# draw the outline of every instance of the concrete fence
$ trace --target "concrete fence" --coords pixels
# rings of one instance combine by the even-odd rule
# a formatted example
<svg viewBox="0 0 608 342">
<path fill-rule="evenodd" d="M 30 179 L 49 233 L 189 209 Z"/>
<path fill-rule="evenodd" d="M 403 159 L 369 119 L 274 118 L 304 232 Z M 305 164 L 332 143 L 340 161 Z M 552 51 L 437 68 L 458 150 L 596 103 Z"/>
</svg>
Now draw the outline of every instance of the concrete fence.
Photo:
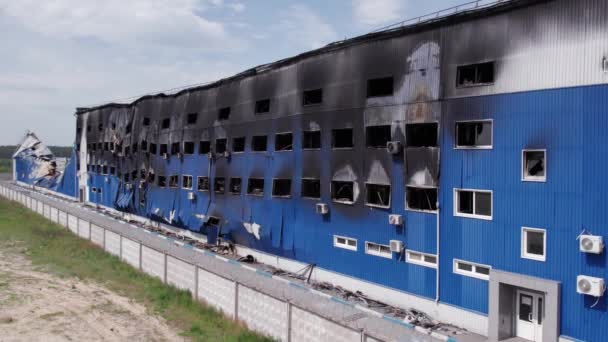
<svg viewBox="0 0 608 342">
<path fill-rule="evenodd" d="M 29 192 L 16 190 L 0 184 L 0 195 L 11 200 L 18 202 L 48 219 L 64 227 L 76 235 L 93 243 L 137 269 L 177 288 L 190 291 L 195 298 L 215 308 L 231 319 L 242 321 L 252 330 L 282 341 L 356 341 L 361 342 L 381 340 L 370 336 L 369 332 L 351 328 L 280 298 L 270 293 L 264 293 L 244 284 L 163 251 L 125 236 L 119 232 L 110 230 L 95 224 L 79 215 L 77 210 L 67 212 L 50 205 L 54 201 L 43 201 L 35 198 Z M 428 341 L 428 339 L 415 338 L 410 340 Z"/>
</svg>

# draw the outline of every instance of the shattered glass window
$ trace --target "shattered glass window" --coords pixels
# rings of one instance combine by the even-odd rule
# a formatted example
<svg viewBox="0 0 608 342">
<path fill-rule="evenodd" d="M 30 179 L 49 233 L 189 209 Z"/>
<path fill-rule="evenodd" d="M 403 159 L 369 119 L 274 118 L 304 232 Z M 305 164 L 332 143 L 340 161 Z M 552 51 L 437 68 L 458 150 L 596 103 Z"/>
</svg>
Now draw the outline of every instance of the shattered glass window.
<svg viewBox="0 0 608 342">
<path fill-rule="evenodd" d="M 292 133 L 281 133 L 275 135 L 275 151 L 291 151 L 293 148 L 293 142 Z"/>
<path fill-rule="evenodd" d="M 321 196 L 321 184 L 319 179 L 302 179 L 302 181 L 301 196 L 307 198 L 319 199 Z"/>
<path fill-rule="evenodd" d="M 230 116 L 231 112 L 231 107 L 225 107 L 218 110 L 218 120 L 222 121 L 223 120 L 228 120 Z"/>
<path fill-rule="evenodd" d="M 174 188 L 178 188 L 179 182 L 179 177 L 176 175 L 171 175 L 169 179 L 169 187 Z"/>
<path fill-rule="evenodd" d="M 331 181 L 331 190 L 332 198 L 335 202 L 344 203 L 349 203 L 349 204 L 354 202 L 354 182 L 344 181 Z"/>
<path fill-rule="evenodd" d="M 264 179 L 262 178 L 251 178 L 248 180 L 248 184 L 247 193 L 250 195 L 262 196 L 264 192 Z"/>
<path fill-rule="evenodd" d="M 199 146 L 199 154 L 205 154 L 209 153 L 211 148 L 211 144 L 210 141 L 200 141 Z"/>
<path fill-rule="evenodd" d="M 266 152 L 267 150 L 267 136 L 263 135 L 264 136 L 253 136 L 252 139 L 252 151 L 257 152 Z"/>
<path fill-rule="evenodd" d="M 456 147 L 461 148 L 491 148 L 493 143 L 492 132 L 492 121 L 486 120 L 488 121 L 476 121 L 456 122 Z"/>
<path fill-rule="evenodd" d="M 438 146 L 438 123 L 424 123 L 406 124 L 406 147 L 434 147 Z"/>
<path fill-rule="evenodd" d="M 184 142 L 184 154 L 189 155 L 190 155 L 194 154 L 195 146 L 194 142 Z"/>
<path fill-rule="evenodd" d="M 255 112 L 256 114 L 267 113 L 270 111 L 270 99 L 263 99 L 265 100 L 260 100 L 256 102 L 255 107 Z"/>
<path fill-rule="evenodd" d="M 407 187 L 406 195 L 407 201 L 407 205 L 408 209 L 416 210 L 433 211 L 437 210 L 437 188 L 429 188 Z"/>
<path fill-rule="evenodd" d="M 366 204 L 372 206 L 387 208 L 390 206 L 391 190 L 390 185 L 376 184 L 366 184 Z"/>
<path fill-rule="evenodd" d="M 383 125 L 381 126 L 370 126 L 366 127 L 366 146 L 374 148 L 386 148 L 389 141 L 391 141 L 391 125 Z"/>
<path fill-rule="evenodd" d="M 193 184 L 192 183 L 192 176 L 189 176 L 185 175 L 183 176 L 182 177 L 182 188 L 185 189 L 192 189 Z"/>
<path fill-rule="evenodd" d="M 310 90 L 304 91 L 303 96 L 303 106 L 318 104 L 322 103 L 323 99 L 323 90 L 321 89 L 313 89 L 315 90 Z"/>
<path fill-rule="evenodd" d="M 393 90 L 394 84 L 393 77 L 386 77 L 382 78 L 371 79 L 367 81 L 367 98 L 378 97 L 389 96 L 393 95 Z"/>
<path fill-rule="evenodd" d="M 207 177 L 198 177 L 198 188 L 197 186 L 198 191 L 209 191 L 209 178 Z"/>
<path fill-rule="evenodd" d="M 332 148 L 350 148 L 354 147 L 353 132 L 352 128 L 347 128 L 345 129 L 336 129 L 332 130 Z"/>
<path fill-rule="evenodd" d="M 187 116 L 187 124 L 192 125 L 197 123 L 198 119 L 198 113 L 189 113 Z"/>
<path fill-rule="evenodd" d="M 273 182 L 273 186 L 272 195 L 275 197 L 290 197 L 291 195 L 291 179 L 274 179 Z"/>
<path fill-rule="evenodd" d="M 166 187 L 166 177 L 164 176 L 158 176 L 157 183 L 158 187 Z"/>
<path fill-rule="evenodd" d="M 489 84 L 494 82 L 494 61 L 490 62 L 482 63 L 460 66 L 457 69 L 457 87 L 462 87 L 480 85 Z"/>
<path fill-rule="evenodd" d="M 218 138 L 220 139 L 216 139 L 216 145 L 215 149 L 216 153 L 224 153 L 227 149 L 227 139 L 225 138 Z"/>
<path fill-rule="evenodd" d="M 236 137 L 238 138 L 234 138 L 232 144 L 232 151 L 233 153 L 244 152 L 245 148 L 245 137 Z"/>
<path fill-rule="evenodd" d="M 162 120 L 161 125 L 161 129 L 169 129 L 171 124 L 171 120 L 170 118 L 166 118 Z"/>
<path fill-rule="evenodd" d="M 230 190 L 229 190 L 231 194 L 235 194 L 237 195 L 241 193 L 242 183 L 242 179 L 240 178 L 231 178 L 230 181 Z"/>
<path fill-rule="evenodd" d="M 545 157 L 546 152 L 543 150 L 523 150 L 523 179 L 530 181 L 542 181 L 546 180 L 545 161 L 546 155 Z"/>
</svg>

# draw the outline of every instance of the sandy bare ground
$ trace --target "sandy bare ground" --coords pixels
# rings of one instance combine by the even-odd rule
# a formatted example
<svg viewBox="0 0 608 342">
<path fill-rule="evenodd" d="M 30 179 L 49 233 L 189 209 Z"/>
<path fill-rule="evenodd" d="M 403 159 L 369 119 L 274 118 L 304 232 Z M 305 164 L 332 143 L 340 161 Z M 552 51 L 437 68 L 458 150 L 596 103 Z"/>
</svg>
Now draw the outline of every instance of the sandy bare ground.
<svg viewBox="0 0 608 342">
<path fill-rule="evenodd" d="M 147 313 L 145 307 L 126 298 L 111 292 L 99 285 L 84 282 L 77 279 L 63 279 L 51 274 L 34 269 L 19 247 L 11 246 L 0 242 L 0 341 L 159 341 L 184 341 L 181 337 L 160 318 Z"/>
</svg>

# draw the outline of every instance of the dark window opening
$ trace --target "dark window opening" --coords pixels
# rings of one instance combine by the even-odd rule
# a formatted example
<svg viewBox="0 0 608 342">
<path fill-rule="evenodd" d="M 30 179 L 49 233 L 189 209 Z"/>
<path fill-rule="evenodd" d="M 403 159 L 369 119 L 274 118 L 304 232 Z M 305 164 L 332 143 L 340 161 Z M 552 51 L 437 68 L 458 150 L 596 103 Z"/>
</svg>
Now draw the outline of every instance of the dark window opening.
<svg viewBox="0 0 608 342">
<path fill-rule="evenodd" d="M 87 125 L 87 132 L 91 132 L 91 126 L 89 125 Z"/>
<path fill-rule="evenodd" d="M 169 129 L 171 124 L 171 119 L 169 118 L 165 118 L 164 120 L 163 118 L 161 125 L 161 129 Z"/>
<path fill-rule="evenodd" d="M 312 90 L 304 91 L 303 96 L 303 106 L 318 104 L 322 103 L 323 99 L 323 93 L 322 89 L 316 89 Z"/>
<path fill-rule="evenodd" d="M 376 206 L 386 208 L 390 207 L 391 193 L 391 185 L 373 184 L 366 184 L 366 204 L 372 206 Z"/>
<path fill-rule="evenodd" d="M 209 216 L 206 223 L 205 224 L 209 226 L 213 226 L 217 227 L 219 226 L 221 222 L 219 218 L 214 216 Z"/>
<path fill-rule="evenodd" d="M 169 187 L 174 188 L 178 188 L 179 184 L 179 177 L 176 175 L 171 175 L 169 179 Z"/>
<path fill-rule="evenodd" d="M 110 143 L 106 142 L 104 144 L 104 151 L 109 151 L 109 144 Z"/>
<path fill-rule="evenodd" d="M 192 181 L 192 176 L 182 176 L 182 188 L 185 189 L 192 189 L 193 186 Z"/>
<path fill-rule="evenodd" d="M 115 175 L 116 173 L 116 168 L 112 166 L 111 168 L 110 166 L 110 175 Z"/>
<path fill-rule="evenodd" d="M 130 175 L 129 173 L 125 173 L 124 176 L 124 182 L 129 182 L 130 180 Z"/>
<path fill-rule="evenodd" d="M 192 125 L 192 124 L 196 124 L 198 119 L 198 113 L 189 113 L 187 116 L 187 124 Z"/>
<path fill-rule="evenodd" d="M 456 122 L 456 135 L 457 139 L 456 143 L 457 147 L 492 147 L 492 121 L 471 121 L 467 122 Z"/>
<path fill-rule="evenodd" d="M 231 194 L 235 194 L 237 195 L 241 193 L 242 185 L 242 179 L 240 178 L 231 178 L 230 180 L 229 191 Z"/>
<path fill-rule="evenodd" d="M 227 149 L 227 140 L 226 138 L 222 138 L 220 139 L 216 139 L 215 143 L 215 149 L 216 153 L 224 153 Z"/>
<path fill-rule="evenodd" d="M 147 174 L 146 170 L 142 169 L 140 172 L 140 179 L 142 180 L 146 180 L 147 178 Z"/>
<path fill-rule="evenodd" d="M 171 154 L 174 155 L 179 154 L 180 152 L 180 143 L 176 142 L 177 143 L 172 143 L 171 148 Z"/>
<path fill-rule="evenodd" d="M 437 188 L 427 188 L 407 187 L 406 192 L 407 201 L 407 205 L 408 209 L 416 210 L 435 211 L 437 210 Z"/>
<path fill-rule="evenodd" d="M 332 199 L 337 202 L 348 203 L 354 203 L 354 182 L 346 181 L 348 182 L 342 181 L 331 181 L 331 191 Z"/>
<path fill-rule="evenodd" d="M 415 124 L 406 124 L 406 147 L 436 147 L 438 139 L 438 123 L 417 123 Z"/>
<path fill-rule="evenodd" d="M 194 142 L 184 142 L 184 154 L 189 155 L 195 154 L 194 153 L 195 149 L 195 145 Z"/>
<path fill-rule="evenodd" d="M 231 112 L 231 107 L 225 107 L 218 110 L 218 120 L 228 120 L 230 116 Z"/>
<path fill-rule="evenodd" d="M 393 77 L 386 77 L 384 78 L 371 79 L 367 81 L 367 98 L 375 97 L 390 96 L 393 94 L 393 85 L 394 87 Z"/>
<path fill-rule="evenodd" d="M 146 140 L 142 140 L 140 144 L 140 147 L 141 151 L 146 152 L 148 149 L 148 144 Z"/>
<path fill-rule="evenodd" d="M 267 151 L 267 136 L 253 136 L 252 139 L 252 150 L 258 152 L 263 152 Z"/>
<path fill-rule="evenodd" d="M 234 138 L 232 144 L 232 152 L 244 152 L 245 148 L 245 137 L 237 137 L 239 138 Z"/>
<path fill-rule="evenodd" d="M 123 151 L 124 156 L 128 156 L 129 155 L 131 151 L 131 147 L 129 146 L 125 146 L 124 149 L 124 153 Z"/>
<path fill-rule="evenodd" d="M 144 117 L 143 120 L 143 126 L 150 126 L 150 118 L 148 117 Z"/>
<path fill-rule="evenodd" d="M 161 187 L 166 187 L 166 177 L 164 176 L 158 176 L 157 183 L 158 186 Z"/>
<path fill-rule="evenodd" d="M 321 147 L 321 132 L 319 131 L 305 131 L 303 132 L 302 141 L 302 148 L 305 149 L 320 149 Z"/>
<path fill-rule="evenodd" d="M 122 152 L 123 150 L 123 148 L 121 144 L 116 144 L 115 147 L 114 151 L 118 153 L 118 152 Z"/>
<path fill-rule="evenodd" d="M 81 134 L 82 132 L 82 126 L 78 125 L 76 129 L 78 134 Z"/>
<path fill-rule="evenodd" d="M 132 123 L 128 123 L 126 126 L 125 130 L 126 132 L 126 134 L 130 134 L 132 131 Z"/>
<path fill-rule="evenodd" d="M 104 165 L 102 168 L 102 173 L 103 175 L 107 175 L 108 173 L 108 166 Z"/>
<path fill-rule="evenodd" d="M 291 197 L 291 179 L 274 179 L 273 182 L 272 196 L 277 197 Z"/>
<path fill-rule="evenodd" d="M 293 142 L 292 133 L 283 133 L 279 134 L 275 134 L 275 151 L 289 151 L 293 149 Z"/>
<path fill-rule="evenodd" d="M 154 184 L 155 180 L 155 176 L 154 172 L 150 171 L 152 172 L 149 172 L 148 177 L 148 182 L 152 184 Z"/>
<path fill-rule="evenodd" d="M 198 185 L 197 187 L 198 191 L 209 191 L 209 178 L 207 177 L 198 177 Z"/>
<path fill-rule="evenodd" d="M 223 177 L 215 177 L 214 180 L 214 191 L 215 193 L 224 194 L 225 192 L 225 178 Z"/>
<path fill-rule="evenodd" d="M 262 196 L 264 192 L 264 179 L 258 178 L 250 178 L 248 182 L 248 186 L 247 191 L 248 194 L 253 195 Z"/>
<path fill-rule="evenodd" d="M 138 149 L 138 144 L 136 143 L 134 143 L 131 148 L 132 148 L 132 152 L 133 154 L 137 153 Z"/>
<path fill-rule="evenodd" d="M 101 142 L 100 141 L 97 145 L 97 150 L 101 151 L 103 148 L 103 143 Z M 34 151 L 36 147 L 34 147 L 33 149 Z"/>
<path fill-rule="evenodd" d="M 321 189 L 320 180 L 318 179 L 302 179 L 302 181 L 301 196 L 307 198 L 319 199 L 321 196 Z"/>
<path fill-rule="evenodd" d="M 113 122 L 111 124 L 112 129 L 115 130 L 116 128 L 116 124 L 117 123 Z"/>
<path fill-rule="evenodd" d="M 353 141 L 353 131 L 350 127 L 346 129 L 336 129 L 332 130 L 332 148 L 352 148 L 354 144 Z"/>
<path fill-rule="evenodd" d="M 386 148 L 389 141 L 391 141 L 391 125 L 383 125 L 381 126 L 370 126 L 366 127 L 366 146 L 374 148 Z"/>
<path fill-rule="evenodd" d="M 168 153 L 168 145 L 166 144 L 161 144 L 160 147 L 160 151 L 159 151 L 161 155 L 164 155 Z"/>
<path fill-rule="evenodd" d="M 200 141 L 199 146 L 199 154 L 205 154 L 209 153 L 211 148 L 210 141 Z"/>
<path fill-rule="evenodd" d="M 478 85 L 489 84 L 494 82 L 494 62 L 488 62 L 484 63 L 474 64 L 469 65 L 459 66 L 457 69 L 457 87 L 464 87 L 474 85 Z"/>
<path fill-rule="evenodd" d="M 103 131 L 103 126 L 104 128 L 103 124 L 99 124 L 98 127 L 98 131 Z"/>
<path fill-rule="evenodd" d="M 136 170 L 132 171 L 131 176 L 131 178 L 135 181 L 138 177 L 138 172 L 139 171 Z"/>
<path fill-rule="evenodd" d="M 152 154 L 156 154 L 157 152 L 157 145 L 153 143 L 150 143 L 149 148 L 149 153 Z"/>
<path fill-rule="evenodd" d="M 523 180 L 537 180 L 541 181 L 546 179 L 545 166 L 545 150 L 523 150 Z"/>
<path fill-rule="evenodd" d="M 260 100 L 256 102 L 255 107 L 255 113 L 257 114 L 264 113 L 268 113 L 270 110 L 270 99 L 263 99 L 265 100 Z"/>
</svg>

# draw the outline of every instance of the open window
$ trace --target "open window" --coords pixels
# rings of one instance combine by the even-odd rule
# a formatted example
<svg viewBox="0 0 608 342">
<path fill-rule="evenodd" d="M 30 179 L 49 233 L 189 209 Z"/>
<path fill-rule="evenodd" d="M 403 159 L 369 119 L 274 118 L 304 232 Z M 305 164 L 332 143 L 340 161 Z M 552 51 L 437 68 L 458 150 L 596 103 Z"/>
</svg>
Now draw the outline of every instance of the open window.
<svg viewBox="0 0 608 342">
<path fill-rule="evenodd" d="M 149 146 L 149 153 L 155 155 L 157 152 L 157 145 L 154 143 L 150 143 Z"/>
<path fill-rule="evenodd" d="M 177 175 L 173 175 L 169 177 L 169 187 L 172 188 L 178 188 L 179 182 L 179 177 Z"/>
<path fill-rule="evenodd" d="M 313 89 L 315 90 L 310 90 L 304 91 L 303 96 L 303 106 L 313 105 L 317 104 L 321 104 L 323 100 L 323 90 L 321 89 Z"/>
<path fill-rule="evenodd" d="M 187 124 L 189 125 L 193 125 L 197 123 L 198 119 L 198 113 L 189 113 L 187 116 Z"/>
<path fill-rule="evenodd" d="M 321 197 L 321 187 L 320 180 L 318 179 L 302 179 L 301 191 L 301 195 L 303 198 L 320 199 Z"/>
<path fill-rule="evenodd" d="M 476 148 L 487 149 L 492 148 L 493 142 L 493 122 L 490 120 L 483 120 L 479 121 L 466 121 L 456 122 L 456 148 Z"/>
<path fill-rule="evenodd" d="M 195 146 L 194 142 L 184 142 L 184 154 L 186 155 L 190 155 L 194 154 L 195 148 Z"/>
<path fill-rule="evenodd" d="M 103 125 L 101 122 L 98 126 L 98 131 L 101 131 L 99 132 L 103 131 L 104 126 Z"/>
<path fill-rule="evenodd" d="M 216 145 L 215 148 L 215 152 L 218 153 L 222 154 L 222 153 L 226 152 L 227 148 L 227 139 L 225 138 L 219 138 L 215 140 Z"/>
<path fill-rule="evenodd" d="M 214 180 L 214 192 L 220 194 L 224 194 L 225 192 L 225 178 L 223 177 L 215 177 Z"/>
<path fill-rule="evenodd" d="M 293 148 L 293 142 L 292 133 L 280 133 L 275 135 L 275 151 L 291 151 Z"/>
<path fill-rule="evenodd" d="M 320 149 L 321 147 L 321 132 L 319 131 L 303 131 L 302 140 L 302 148 L 306 150 L 313 149 Z"/>
<path fill-rule="evenodd" d="M 154 184 L 155 180 L 156 180 L 155 175 L 156 174 L 152 171 L 151 170 L 148 174 L 148 181 L 150 184 Z"/>
<path fill-rule="evenodd" d="M 481 63 L 459 66 L 458 65 L 457 72 L 457 87 L 462 87 L 484 85 L 490 84 L 494 82 L 494 61 L 491 62 Z"/>
<path fill-rule="evenodd" d="M 236 137 L 238 138 L 233 138 L 232 145 L 232 151 L 233 153 L 237 153 L 244 152 L 245 148 L 245 137 Z"/>
<path fill-rule="evenodd" d="M 534 228 L 522 227 L 521 246 L 521 257 L 523 258 L 540 261 L 546 261 L 546 230 Z"/>
<path fill-rule="evenodd" d="M 209 191 L 209 178 L 207 177 L 203 177 L 199 176 L 197 180 L 197 190 L 200 191 Z"/>
<path fill-rule="evenodd" d="M 218 111 L 218 120 L 222 121 L 224 120 L 228 120 L 230 116 L 231 112 L 231 107 L 223 107 L 225 108 L 220 108 Z"/>
<path fill-rule="evenodd" d="M 383 184 L 370 184 L 366 183 L 366 205 L 374 207 L 385 208 L 389 208 L 391 199 L 391 186 Z"/>
<path fill-rule="evenodd" d="M 229 190 L 230 193 L 235 195 L 239 195 L 241 194 L 242 184 L 242 180 L 243 179 L 234 177 L 230 179 Z"/>
<path fill-rule="evenodd" d="M 109 144 L 108 142 L 104 142 L 104 151 L 109 151 Z"/>
<path fill-rule="evenodd" d="M 112 166 L 110 168 L 110 175 L 115 175 L 116 173 L 116 167 Z"/>
<path fill-rule="evenodd" d="M 128 172 L 123 175 L 124 182 L 129 182 L 130 180 L 130 175 Z"/>
<path fill-rule="evenodd" d="M 132 123 L 128 123 L 125 128 L 125 130 L 126 134 L 130 134 L 132 131 Z"/>
<path fill-rule="evenodd" d="M 166 118 L 162 120 L 161 125 L 161 129 L 166 130 L 164 129 L 169 129 L 171 124 L 171 120 L 170 118 Z"/>
<path fill-rule="evenodd" d="M 161 144 L 160 147 L 160 155 L 163 155 L 168 153 L 168 145 L 166 144 Z"/>
<path fill-rule="evenodd" d="M 160 176 L 160 174 L 157 178 L 157 183 L 158 187 L 166 187 L 167 183 L 166 182 L 166 176 Z"/>
<path fill-rule="evenodd" d="M 200 141 L 199 146 L 199 154 L 207 154 L 209 153 L 211 148 L 211 144 L 210 141 Z"/>
<path fill-rule="evenodd" d="M 267 150 L 267 136 L 263 135 L 264 136 L 253 136 L 252 139 L 252 150 L 255 152 L 266 152 Z"/>
<path fill-rule="evenodd" d="M 268 113 L 270 110 L 270 99 L 265 99 L 257 101 L 256 100 L 255 109 L 255 113 L 257 114 Z"/>
<path fill-rule="evenodd" d="M 435 122 L 431 123 L 420 123 L 406 124 L 406 147 L 434 147 L 438 146 L 438 123 Z"/>
<path fill-rule="evenodd" d="M 176 155 L 180 153 L 181 151 L 181 147 L 179 142 L 175 142 L 177 143 L 172 143 L 171 148 L 171 153 L 172 155 Z"/>
<path fill-rule="evenodd" d="M 394 86 L 393 77 L 385 77 L 381 78 L 371 79 L 367 81 L 367 97 L 370 98 L 374 97 L 393 96 L 393 88 Z"/>
<path fill-rule="evenodd" d="M 263 196 L 264 192 L 264 179 L 262 178 L 251 178 L 248 180 L 248 184 L 247 193 L 250 195 L 259 196 Z"/>
<path fill-rule="evenodd" d="M 345 148 L 353 148 L 354 144 L 353 135 L 353 128 L 346 128 L 344 129 L 336 129 L 332 130 L 332 146 L 334 149 Z"/>
<path fill-rule="evenodd" d="M 386 148 L 389 141 L 391 141 L 391 125 L 382 125 L 380 126 L 370 126 L 366 127 L 366 146 L 373 148 Z"/>
<path fill-rule="evenodd" d="M 138 172 L 139 171 L 136 170 L 132 171 L 131 176 L 133 181 L 135 181 L 138 177 Z"/>
<path fill-rule="evenodd" d="M 183 175 L 182 178 L 182 188 L 184 189 L 191 190 L 193 187 L 193 180 L 192 176 L 187 175 Z"/>
<path fill-rule="evenodd" d="M 522 150 L 522 181 L 542 182 L 546 182 L 546 150 Z"/>
<path fill-rule="evenodd" d="M 348 204 L 354 204 L 354 182 L 350 181 L 331 181 L 331 193 L 333 202 Z"/>
<path fill-rule="evenodd" d="M 108 175 L 108 166 L 106 165 L 105 164 L 102 168 L 102 175 Z"/>
<path fill-rule="evenodd" d="M 430 188 L 412 187 L 408 186 L 406 189 L 407 207 L 408 210 L 433 211 L 437 211 L 437 188 Z"/>
<path fill-rule="evenodd" d="M 150 118 L 148 117 L 144 117 L 142 121 L 143 126 L 150 126 Z"/>
<path fill-rule="evenodd" d="M 132 150 L 132 153 L 135 154 L 138 152 L 138 145 L 139 144 L 135 143 L 131 146 Z"/>
<path fill-rule="evenodd" d="M 454 189 L 454 215 L 458 216 L 490 220 L 492 219 L 492 192 L 485 190 L 474 190 Z"/>
<path fill-rule="evenodd" d="M 274 179 L 273 182 L 272 196 L 275 197 L 282 197 L 286 198 L 291 197 L 291 179 Z"/>
</svg>

